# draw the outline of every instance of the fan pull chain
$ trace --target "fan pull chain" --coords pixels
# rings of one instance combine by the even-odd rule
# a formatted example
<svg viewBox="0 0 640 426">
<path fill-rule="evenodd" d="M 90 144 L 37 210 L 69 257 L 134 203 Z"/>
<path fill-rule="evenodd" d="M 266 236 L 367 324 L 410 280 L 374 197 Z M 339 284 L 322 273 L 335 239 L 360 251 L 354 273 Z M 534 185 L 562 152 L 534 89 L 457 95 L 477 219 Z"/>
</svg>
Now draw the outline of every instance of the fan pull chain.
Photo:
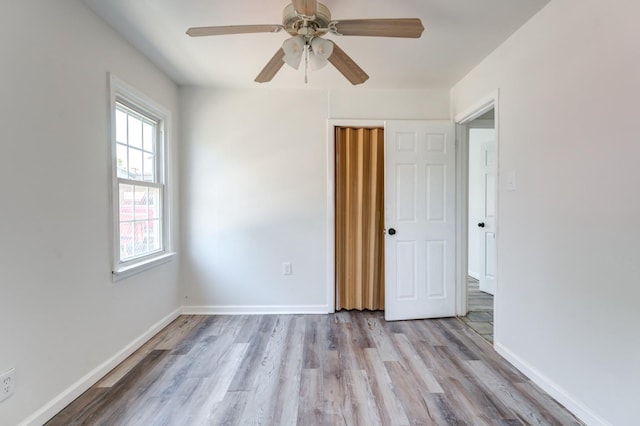
<svg viewBox="0 0 640 426">
<path fill-rule="evenodd" d="M 304 54 L 305 60 L 305 84 L 308 84 L 308 69 L 309 51 L 309 45 L 307 44 L 305 44 L 305 56 Z"/>
</svg>

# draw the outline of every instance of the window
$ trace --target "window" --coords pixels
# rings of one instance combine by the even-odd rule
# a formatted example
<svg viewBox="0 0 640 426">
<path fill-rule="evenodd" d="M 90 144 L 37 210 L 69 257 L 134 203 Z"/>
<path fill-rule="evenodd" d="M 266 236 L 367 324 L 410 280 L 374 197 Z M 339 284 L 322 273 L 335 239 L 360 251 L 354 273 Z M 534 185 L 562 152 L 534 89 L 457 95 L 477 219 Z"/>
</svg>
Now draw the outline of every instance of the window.
<svg viewBox="0 0 640 426">
<path fill-rule="evenodd" d="M 129 275 L 168 259 L 172 254 L 169 245 L 168 192 L 166 182 L 166 157 L 165 153 L 166 133 L 169 117 L 169 113 L 112 76 L 112 136 L 114 227 L 114 260 L 113 271 L 114 277 Z"/>
</svg>

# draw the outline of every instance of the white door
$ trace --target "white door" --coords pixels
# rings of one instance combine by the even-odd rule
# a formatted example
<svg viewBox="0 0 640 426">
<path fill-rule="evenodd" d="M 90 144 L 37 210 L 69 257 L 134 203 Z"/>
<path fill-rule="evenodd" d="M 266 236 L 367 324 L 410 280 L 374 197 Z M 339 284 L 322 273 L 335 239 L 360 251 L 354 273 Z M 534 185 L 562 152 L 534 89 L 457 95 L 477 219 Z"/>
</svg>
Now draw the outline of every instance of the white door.
<svg viewBox="0 0 640 426">
<path fill-rule="evenodd" d="M 410 121 L 387 121 L 385 130 L 385 320 L 398 320 L 455 316 L 455 142 L 453 124 L 448 122 Z"/>
<path fill-rule="evenodd" d="M 493 140 L 482 143 L 481 151 L 483 163 L 482 167 L 483 177 L 483 191 L 482 195 L 483 209 L 483 217 L 477 225 L 481 233 L 481 241 L 479 249 L 480 268 L 479 289 L 484 292 L 494 295 L 495 291 L 496 247 L 496 235 L 495 231 L 496 219 L 496 195 L 497 185 L 496 181 L 497 171 L 497 158 L 495 138 L 495 131 L 493 131 Z"/>
</svg>

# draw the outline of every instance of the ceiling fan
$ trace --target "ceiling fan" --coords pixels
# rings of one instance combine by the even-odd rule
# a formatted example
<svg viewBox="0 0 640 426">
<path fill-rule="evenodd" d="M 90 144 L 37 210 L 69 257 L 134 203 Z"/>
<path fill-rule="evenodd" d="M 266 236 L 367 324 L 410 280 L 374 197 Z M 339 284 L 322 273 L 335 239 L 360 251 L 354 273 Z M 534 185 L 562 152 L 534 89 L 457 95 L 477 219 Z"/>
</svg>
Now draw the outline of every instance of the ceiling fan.
<svg viewBox="0 0 640 426">
<path fill-rule="evenodd" d="M 369 77 L 335 42 L 321 38 L 327 34 L 339 36 L 359 36 L 420 38 L 424 30 L 421 20 L 417 18 L 331 20 L 330 10 L 316 0 L 294 0 L 284 8 L 282 24 L 264 25 L 242 25 L 199 27 L 188 28 L 187 34 L 193 37 L 266 32 L 275 33 L 283 30 L 291 35 L 258 75 L 254 81 L 262 83 L 271 81 L 285 63 L 297 69 L 304 56 L 305 62 L 305 74 L 309 61 L 312 69 L 319 69 L 329 62 L 354 85 L 364 83 Z"/>
</svg>

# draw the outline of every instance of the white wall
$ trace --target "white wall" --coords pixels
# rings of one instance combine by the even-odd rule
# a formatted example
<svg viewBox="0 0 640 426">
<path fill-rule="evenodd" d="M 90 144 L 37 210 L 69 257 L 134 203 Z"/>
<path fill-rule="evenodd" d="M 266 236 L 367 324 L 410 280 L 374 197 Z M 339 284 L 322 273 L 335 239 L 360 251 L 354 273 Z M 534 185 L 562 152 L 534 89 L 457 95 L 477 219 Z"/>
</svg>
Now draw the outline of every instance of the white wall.
<svg viewBox="0 0 640 426">
<path fill-rule="evenodd" d="M 379 120 L 402 119 L 413 119 L 448 120 L 450 116 L 450 107 L 449 102 L 450 94 L 448 89 L 385 90 L 370 90 L 360 87 L 348 89 L 332 90 L 329 95 L 329 118 L 336 119 L 375 119 Z"/>
<path fill-rule="evenodd" d="M 327 118 L 441 118 L 449 113 L 449 104 L 441 92 L 365 92 L 348 95 L 309 90 L 213 90 L 185 88 L 181 91 L 183 158 L 181 166 L 184 228 L 184 256 L 182 280 L 185 286 L 185 305 L 192 306 L 195 312 L 258 311 L 327 312 L 327 238 L 334 231 L 328 227 L 327 199 Z M 283 276 L 281 264 L 286 261 L 293 264 L 293 276 Z"/>
<path fill-rule="evenodd" d="M 317 307 L 326 305 L 325 288 L 326 195 L 325 185 L 326 93 L 314 91 L 230 90 L 182 89 L 184 159 L 182 166 L 185 263 L 183 277 L 186 305 L 211 306 L 283 306 L 300 305 Z M 281 264 L 286 261 L 293 264 L 293 276 L 283 276 Z"/>
<path fill-rule="evenodd" d="M 111 281 L 110 160 L 108 129 L 109 100 L 108 71 L 114 73 L 175 113 L 177 104 L 177 89 L 174 84 L 76 0 L 31 0 L 2 3 L 0 14 L 5 18 L 0 26 L 0 50 L 2 57 L 0 107 L 1 151 L 0 158 L 0 337 L 0 372 L 16 367 L 16 394 L 0 404 L 0 425 L 14 425 L 35 413 L 177 308 L 179 301 L 177 260 L 115 284 Z"/>
<path fill-rule="evenodd" d="M 640 2 L 629 0 L 606 2 L 598 0 L 554 0 L 452 89 L 452 110 L 458 114 L 499 88 L 499 220 L 496 342 L 498 349 L 530 374 L 589 422 L 634 425 L 640 417 L 637 386 L 640 382 L 639 277 L 640 201 L 638 197 L 640 146 L 636 124 L 640 97 L 640 40 L 637 30 Z M 517 191 L 505 192 L 505 174 L 511 170 L 517 172 Z"/>
</svg>

